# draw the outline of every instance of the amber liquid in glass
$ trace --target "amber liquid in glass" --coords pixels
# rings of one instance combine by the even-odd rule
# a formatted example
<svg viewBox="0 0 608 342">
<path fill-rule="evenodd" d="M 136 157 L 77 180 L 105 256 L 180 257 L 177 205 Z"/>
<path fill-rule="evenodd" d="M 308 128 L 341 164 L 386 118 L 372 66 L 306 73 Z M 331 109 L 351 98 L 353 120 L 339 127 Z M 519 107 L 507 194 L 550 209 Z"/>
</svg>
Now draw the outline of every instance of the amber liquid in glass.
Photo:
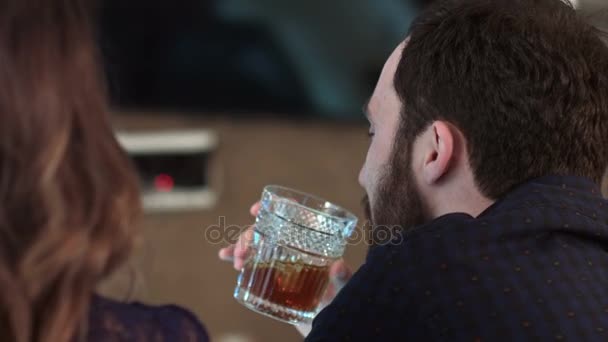
<svg viewBox="0 0 608 342">
<path fill-rule="evenodd" d="M 275 260 L 271 263 L 256 263 L 250 262 L 245 265 L 240 283 L 242 288 L 247 290 L 250 294 L 266 301 L 300 311 L 315 311 L 328 284 L 329 266 L 319 266 Z"/>
</svg>

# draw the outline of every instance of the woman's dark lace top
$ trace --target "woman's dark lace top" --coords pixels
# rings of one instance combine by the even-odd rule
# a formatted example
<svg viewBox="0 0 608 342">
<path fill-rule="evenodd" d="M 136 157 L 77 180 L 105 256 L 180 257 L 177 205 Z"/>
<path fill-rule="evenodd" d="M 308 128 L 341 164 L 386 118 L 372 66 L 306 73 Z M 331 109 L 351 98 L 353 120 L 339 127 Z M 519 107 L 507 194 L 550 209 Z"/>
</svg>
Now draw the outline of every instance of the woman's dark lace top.
<svg viewBox="0 0 608 342">
<path fill-rule="evenodd" d="M 158 306 L 150 306 L 139 303 L 122 303 L 94 295 L 91 305 L 87 340 L 108 342 L 117 341 L 152 341 L 157 342 L 171 341 L 208 342 L 209 338 L 203 326 L 193 314 L 182 308 L 174 305 Z"/>
</svg>

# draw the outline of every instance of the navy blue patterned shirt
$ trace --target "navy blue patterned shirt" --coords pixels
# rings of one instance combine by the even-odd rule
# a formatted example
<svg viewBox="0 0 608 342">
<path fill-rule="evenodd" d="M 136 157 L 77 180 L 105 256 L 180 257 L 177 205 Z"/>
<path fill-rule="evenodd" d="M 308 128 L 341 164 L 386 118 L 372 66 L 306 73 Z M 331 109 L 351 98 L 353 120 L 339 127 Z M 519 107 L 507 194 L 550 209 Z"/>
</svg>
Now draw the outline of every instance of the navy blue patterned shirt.
<svg viewBox="0 0 608 342">
<path fill-rule="evenodd" d="M 532 340 L 555 341 L 608 341 L 608 201 L 602 199 L 598 185 L 582 178 L 549 176 L 533 180 L 515 189 L 476 218 L 460 213 L 448 214 L 406 233 L 400 242 L 378 247 L 371 251 L 366 261 L 331 304 L 321 312 L 313 322 L 313 329 L 305 341 L 523 341 Z"/>
</svg>

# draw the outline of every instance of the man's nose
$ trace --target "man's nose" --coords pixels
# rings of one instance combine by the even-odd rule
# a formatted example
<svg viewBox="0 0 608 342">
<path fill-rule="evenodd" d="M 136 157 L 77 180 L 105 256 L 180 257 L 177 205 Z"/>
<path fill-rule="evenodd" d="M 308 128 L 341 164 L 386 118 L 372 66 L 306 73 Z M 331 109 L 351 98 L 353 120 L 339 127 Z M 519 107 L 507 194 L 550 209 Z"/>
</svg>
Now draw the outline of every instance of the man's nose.
<svg viewBox="0 0 608 342">
<path fill-rule="evenodd" d="M 358 182 L 361 187 L 365 188 L 364 175 L 365 165 L 363 165 L 360 170 L 358 177 Z"/>
</svg>

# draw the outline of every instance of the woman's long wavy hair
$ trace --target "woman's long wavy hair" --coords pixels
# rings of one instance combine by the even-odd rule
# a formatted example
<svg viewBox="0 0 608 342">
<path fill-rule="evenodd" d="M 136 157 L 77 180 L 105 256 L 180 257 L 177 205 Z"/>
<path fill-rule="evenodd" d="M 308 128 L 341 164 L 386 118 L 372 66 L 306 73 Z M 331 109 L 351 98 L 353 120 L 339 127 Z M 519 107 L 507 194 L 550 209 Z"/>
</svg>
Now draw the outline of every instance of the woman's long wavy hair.
<svg viewBox="0 0 608 342">
<path fill-rule="evenodd" d="M 98 282 L 127 259 L 137 235 L 134 227 L 140 208 L 137 179 L 127 156 L 118 145 L 110 125 L 98 57 L 89 16 L 91 9 L 84 0 L 2 0 L 0 4 L 0 341 L 71 341 L 85 331 L 90 298 Z"/>
</svg>

